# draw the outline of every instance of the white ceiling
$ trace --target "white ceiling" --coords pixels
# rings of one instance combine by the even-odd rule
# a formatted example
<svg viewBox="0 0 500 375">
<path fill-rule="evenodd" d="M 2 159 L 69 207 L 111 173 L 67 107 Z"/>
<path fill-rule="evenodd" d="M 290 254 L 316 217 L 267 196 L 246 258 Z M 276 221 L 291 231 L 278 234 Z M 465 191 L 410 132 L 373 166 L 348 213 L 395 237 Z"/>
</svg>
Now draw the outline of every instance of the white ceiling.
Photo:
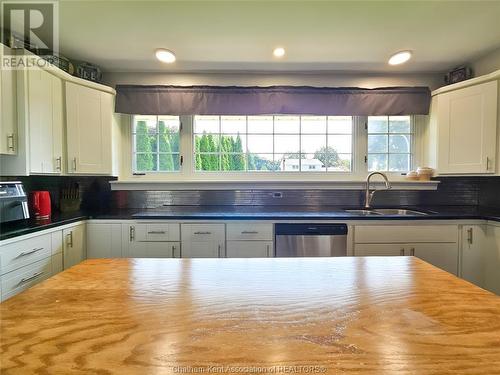
<svg viewBox="0 0 500 375">
<path fill-rule="evenodd" d="M 218 1 L 83 1 L 65 0 L 60 3 L 60 40 L 62 53 L 71 58 L 84 60 L 97 64 L 107 71 L 312 71 L 417 72 L 441 72 L 474 59 L 500 46 L 500 1 Z M 414 58 L 404 66 L 390 67 L 386 62 L 391 53 L 405 49 L 413 50 Z M 155 60 L 154 50 L 160 47 L 171 49 L 177 55 L 177 63 L 166 65 Z M 284 46 L 288 54 L 281 60 L 272 57 L 272 51 L 275 46 Z"/>
</svg>

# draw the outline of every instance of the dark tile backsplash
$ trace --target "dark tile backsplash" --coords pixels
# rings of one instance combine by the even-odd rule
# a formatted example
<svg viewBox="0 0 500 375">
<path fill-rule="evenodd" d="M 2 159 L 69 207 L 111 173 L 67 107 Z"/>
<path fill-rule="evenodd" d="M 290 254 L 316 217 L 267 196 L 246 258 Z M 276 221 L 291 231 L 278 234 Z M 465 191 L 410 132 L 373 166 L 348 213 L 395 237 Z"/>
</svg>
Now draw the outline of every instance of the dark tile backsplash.
<svg viewBox="0 0 500 375">
<path fill-rule="evenodd" d="M 37 190 L 47 190 L 50 192 L 53 209 L 58 210 L 61 193 L 62 189 L 78 184 L 80 195 L 82 200 L 81 209 L 89 211 L 112 208 L 111 204 L 113 201 L 109 181 L 117 179 L 113 177 L 79 176 L 24 176 L 20 177 L 1 177 L 0 180 L 5 181 L 13 180 L 22 182 L 26 192 Z"/>
<path fill-rule="evenodd" d="M 202 191 L 111 191 L 109 181 L 116 179 L 111 177 L 85 177 L 32 176 L 28 177 L 19 177 L 1 178 L 5 180 L 21 180 L 27 191 L 36 190 L 50 190 L 54 208 L 58 208 L 61 189 L 74 183 L 78 183 L 82 198 L 82 209 L 100 211 L 113 208 L 157 208 L 163 205 L 232 205 L 319 206 L 328 205 L 348 207 L 362 205 L 364 198 L 364 192 L 360 190 L 231 190 Z M 383 206 L 448 206 L 452 205 L 461 206 L 482 206 L 496 208 L 500 208 L 500 177 L 439 177 L 440 183 L 437 191 L 417 191 L 395 190 L 378 192 L 374 200 L 374 205 Z M 275 191 L 279 191 L 283 194 L 281 198 L 272 197 Z"/>
<path fill-rule="evenodd" d="M 120 208 L 155 208 L 165 205 L 258 205 L 315 206 L 328 205 L 349 207 L 362 205 L 364 201 L 364 191 L 358 190 L 281 190 L 282 198 L 274 198 L 272 193 L 280 190 L 219 190 L 217 191 L 120 191 L 113 194 L 113 206 Z M 475 206 L 479 204 L 480 188 L 481 184 L 477 178 L 444 178 L 436 191 L 415 191 L 395 190 L 378 192 L 374 200 L 374 205 L 395 206 L 438 205 L 468 205 Z"/>
<path fill-rule="evenodd" d="M 500 209 L 500 177 L 490 177 L 481 180 L 480 186 L 479 201 L 479 206 L 484 207 L 496 208 Z"/>
</svg>

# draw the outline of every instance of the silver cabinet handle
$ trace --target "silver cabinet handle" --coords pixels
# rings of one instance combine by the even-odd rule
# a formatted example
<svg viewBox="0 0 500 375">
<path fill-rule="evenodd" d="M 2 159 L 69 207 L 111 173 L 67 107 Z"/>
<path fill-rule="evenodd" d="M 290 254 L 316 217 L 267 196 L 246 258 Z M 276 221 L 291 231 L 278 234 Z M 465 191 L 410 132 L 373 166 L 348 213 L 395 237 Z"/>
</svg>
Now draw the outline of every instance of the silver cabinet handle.
<svg viewBox="0 0 500 375">
<path fill-rule="evenodd" d="M 164 234 L 167 232 L 165 231 L 149 231 L 146 233 L 151 234 Z"/>
<path fill-rule="evenodd" d="M 14 134 L 11 134 L 7 135 L 7 146 L 10 151 L 14 151 L 15 150 L 14 139 Z"/>
<path fill-rule="evenodd" d="M 218 258 L 221 258 L 221 247 L 222 247 L 219 243 L 218 248 Z"/>
<path fill-rule="evenodd" d="M 18 258 L 29 255 L 42 250 L 45 248 L 43 247 L 39 248 L 35 248 L 30 251 L 22 252 L 15 258 Z"/>
<path fill-rule="evenodd" d="M 172 250 L 172 258 L 175 257 L 175 252 L 176 246 L 174 245 L 173 244 L 171 248 Z"/>
<path fill-rule="evenodd" d="M 20 285 L 27 282 L 32 280 L 44 274 L 44 271 L 39 271 L 41 272 L 38 272 L 29 277 L 21 279 L 18 285 Z"/>
<path fill-rule="evenodd" d="M 60 156 L 61 157 L 56 158 L 56 169 L 57 171 L 61 171 L 62 169 L 62 157 Z"/>
<path fill-rule="evenodd" d="M 203 232 L 205 231 L 198 231 L 193 233 L 196 235 L 209 235 L 213 233 L 208 231 Z"/>
<path fill-rule="evenodd" d="M 400 250 L 400 256 L 404 256 L 405 250 L 406 249 L 402 248 Z"/>
<path fill-rule="evenodd" d="M 77 159 L 75 156 L 73 159 L 73 171 L 76 171 L 77 169 Z"/>
<path fill-rule="evenodd" d="M 135 238 L 135 228 L 134 226 L 130 226 L 129 229 L 129 238 L 130 242 L 133 242 Z"/>
<path fill-rule="evenodd" d="M 488 171 L 490 168 L 490 159 L 488 156 L 486 159 L 486 170 Z"/>
<path fill-rule="evenodd" d="M 473 228 L 469 228 L 467 231 L 467 241 L 469 244 L 473 244 Z"/>
<path fill-rule="evenodd" d="M 411 248 L 410 250 L 410 254 L 411 256 L 415 256 L 415 248 Z"/>
<path fill-rule="evenodd" d="M 258 234 L 258 231 L 242 231 L 241 234 Z"/>
<path fill-rule="evenodd" d="M 270 246 L 271 245 L 268 245 L 266 246 L 267 250 L 267 256 L 270 257 L 271 257 Z"/>
<path fill-rule="evenodd" d="M 67 243 L 68 246 L 72 248 L 73 246 L 73 236 L 72 231 L 66 235 Z"/>
</svg>

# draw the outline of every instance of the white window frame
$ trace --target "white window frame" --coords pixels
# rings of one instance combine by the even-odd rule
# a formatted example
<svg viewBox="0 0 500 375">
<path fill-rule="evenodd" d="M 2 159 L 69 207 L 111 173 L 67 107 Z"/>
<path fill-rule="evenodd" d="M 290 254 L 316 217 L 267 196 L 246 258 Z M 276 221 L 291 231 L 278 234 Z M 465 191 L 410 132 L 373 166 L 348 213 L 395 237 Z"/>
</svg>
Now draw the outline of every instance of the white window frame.
<svg viewBox="0 0 500 375">
<path fill-rule="evenodd" d="M 352 149 L 352 172 L 346 172 L 306 171 L 302 172 L 281 171 L 277 172 L 261 171 L 254 171 L 214 173 L 214 171 L 195 171 L 193 125 L 194 116 L 180 116 L 181 124 L 179 150 L 183 160 L 180 167 L 180 171 L 168 172 L 149 172 L 139 175 L 134 175 L 132 163 L 133 157 L 132 133 L 133 115 L 123 115 L 123 139 L 126 146 L 121 149 L 130 151 L 122 153 L 122 164 L 120 176 L 120 180 L 129 181 L 190 182 L 248 182 L 252 181 L 261 182 L 274 182 L 278 183 L 288 181 L 310 182 L 363 181 L 368 173 L 368 167 L 365 158 L 368 154 L 367 145 L 367 117 L 361 116 L 353 116 Z M 428 116 L 411 116 L 413 132 L 412 149 L 412 171 L 423 160 L 423 126 L 428 120 Z M 384 172 L 393 180 L 404 180 L 404 172 Z"/>
<path fill-rule="evenodd" d="M 410 116 L 411 141 L 410 164 L 410 171 L 416 169 L 423 157 L 422 140 L 423 135 L 422 132 L 423 127 L 419 123 L 425 119 L 421 119 L 428 116 Z M 362 125 L 359 136 L 364 141 L 363 148 L 363 159 L 363 169 L 366 174 L 373 172 L 368 170 L 368 116 L 363 116 L 359 118 Z M 400 178 L 405 176 L 406 172 L 398 171 L 380 171 L 394 179 Z M 384 135 L 388 133 L 380 133 Z"/>
<path fill-rule="evenodd" d="M 328 137 L 338 135 L 351 135 L 351 171 L 308 171 L 308 172 L 300 170 L 302 167 L 302 159 L 299 159 L 299 171 L 260 171 L 246 170 L 241 172 L 239 171 L 225 171 L 221 170 L 217 171 L 197 171 L 193 160 L 192 172 L 196 174 L 201 174 L 208 173 L 206 174 L 220 173 L 229 174 L 233 173 L 240 174 L 244 173 L 247 174 L 263 173 L 268 174 L 277 174 L 290 173 L 294 174 L 303 173 L 308 175 L 311 174 L 347 174 L 352 174 L 354 170 L 355 136 L 354 134 L 356 126 L 355 121 L 355 116 L 348 116 L 352 118 L 352 124 L 351 133 L 328 133 L 328 126 L 325 134 L 325 144 L 328 144 Z M 248 133 L 248 121 L 247 123 L 247 131 L 244 135 L 266 135 L 273 136 L 288 135 L 298 135 L 300 140 L 304 135 L 308 135 L 311 133 L 302 133 L 302 124 L 300 127 L 300 133 L 275 133 L 275 132 L 263 134 L 258 134 Z M 191 135 L 193 139 L 192 157 L 195 155 L 194 142 L 195 142 L 194 123 L 194 115 L 192 118 L 193 130 Z M 225 135 L 219 131 L 219 133 L 214 133 L 220 136 Z M 313 135 L 324 135 L 321 133 L 314 133 Z M 219 118 L 219 128 L 221 127 L 221 123 Z M 290 115 L 293 116 L 301 117 L 301 115 Z M 348 153 L 340 153 L 344 155 Z M 199 135 L 202 133 L 196 133 Z M 273 154 L 275 154 L 273 149 Z"/>
<path fill-rule="evenodd" d="M 131 163 L 131 167 L 130 167 L 132 175 L 136 176 L 147 175 L 175 174 L 179 174 L 182 169 L 183 159 L 183 155 L 181 149 L 181 144 L 179 138 L 179 152 L 177 153 L 172 152 L 172 155 L 179 154 L 179 162 L 180 166 L 179 170 L 163 171 L 156 170 L 154 171 L 135 171 L 135 167 L 134 165 L 135 161 L 135 157 L 137 153 L 135 150 L 134 139 L 134 133 L 133 128 L 135 123 L 134 118 L 137 115 L 131 115 L 130 132 L 130 141 Z M 158 166 L 159 160 L 160 153 L 157 149 L 156 156 L 156 162 Z M 182 123 L 180 119 L 179 137 L 182 130 Z M 159 148 L 159 144 L 158 133 L 156 133 L 157 139 L 157 148 Z M 156 125 L 158 130 L 158 122 Z"/>
</svg>

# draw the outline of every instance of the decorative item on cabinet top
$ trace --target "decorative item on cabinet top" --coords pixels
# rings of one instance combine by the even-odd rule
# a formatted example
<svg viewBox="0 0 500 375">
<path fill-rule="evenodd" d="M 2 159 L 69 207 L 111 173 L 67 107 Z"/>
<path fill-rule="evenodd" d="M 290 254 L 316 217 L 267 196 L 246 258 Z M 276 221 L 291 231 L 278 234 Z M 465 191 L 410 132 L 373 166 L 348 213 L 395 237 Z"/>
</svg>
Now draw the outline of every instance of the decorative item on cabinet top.
<svg viewBox="0 0 500 375">
<path fill-rule="evenodd" d="M 472 78 L 473 74 L 471 68 L 470 68 L 466 66 L 462 66 L 453 69 L 445 75 L 444 80 L 447 85 L 456 83 Z"/>
<path fill-rule="evenodd" d="M 100 69 L 100 68 L 95 65 L 85 62 L 79 63 L 76 69 L 76 75 L 80 78 L 95 82 L 101 82 L 102 80 L 102 73 Z"/>
</svg>

